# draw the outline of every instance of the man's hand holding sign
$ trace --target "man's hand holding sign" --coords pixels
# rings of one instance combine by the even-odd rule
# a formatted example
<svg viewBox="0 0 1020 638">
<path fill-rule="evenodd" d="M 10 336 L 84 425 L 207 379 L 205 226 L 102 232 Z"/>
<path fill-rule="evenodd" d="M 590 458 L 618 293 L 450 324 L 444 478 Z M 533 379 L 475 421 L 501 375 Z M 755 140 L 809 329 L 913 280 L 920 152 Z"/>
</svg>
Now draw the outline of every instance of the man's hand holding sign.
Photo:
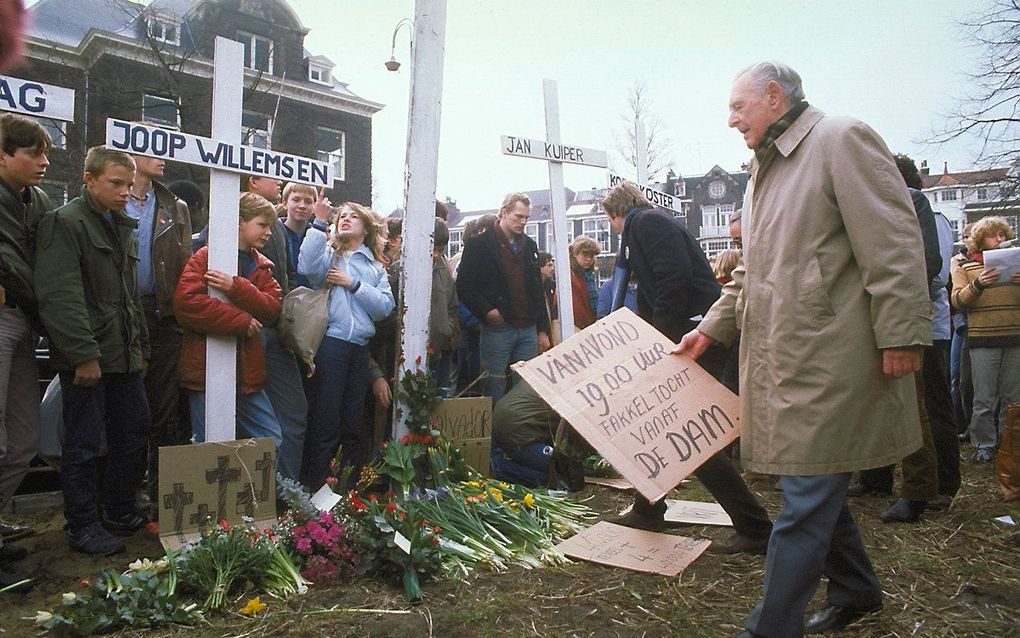
<svg viewBox="0 0 1020 638">
<path fill-rule="evenodd" d="M 670 340 L 624 307 L 536 358 L 514 365 L 515 370 L 646 498 L 655 502 L 739 435 L 739 400 L 688 357 L 670 354 L 674 347 Z"/>
</svg>

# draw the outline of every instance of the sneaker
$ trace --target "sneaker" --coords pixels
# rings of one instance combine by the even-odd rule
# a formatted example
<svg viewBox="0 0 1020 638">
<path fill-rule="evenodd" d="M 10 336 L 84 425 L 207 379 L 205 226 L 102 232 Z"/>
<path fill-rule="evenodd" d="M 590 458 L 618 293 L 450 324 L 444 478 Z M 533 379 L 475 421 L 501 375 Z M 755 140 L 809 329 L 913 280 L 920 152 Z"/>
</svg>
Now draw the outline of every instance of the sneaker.
<svg viewBox="0 0 1020 638">
<path fill-rule="evenodd" d="M 725 542 L 713 541 L 707 550 L 709 553 L 724 554 L 728 554 L 745 553 L 755 555 L 763 555 L 767 553 L 769 537 L 761 539 L 754 539 L 736 532 L 734 532 L 730 538 Z"/>
<path fill-rule="evenodd" d="M 6 562 L 0 562 L 0 592 L 12 592 L 25 593 L 32 589 L 33 585 L 33 581 L 22 572 Z"/>
<path fill-rule="evenodd" d="M 978 463 L 990 463 L 994 460 L 995 454 L 994 450 L 990 448 L 979 448 L 972 459 Z"/>
<path fill-rule="evenodd" d="M 90 524 L 76 531 L 69 531 L 69 544 L 72 550 L 88 554 L 103 556 L 119 553 L 126 550 L 125 544 L 115 538 L 97 521 Z"/>
<path fill-rule="evenodd" d="M 104 509 L 101 514 L 101 524 L 106 530 L 115 534 L 128 536 L 140 529 L 146 526 L 149 520 L 141 511 L 135 509 L 123 515 L 115 517 L 111 517 L 106 514 Z"/>
</svg>

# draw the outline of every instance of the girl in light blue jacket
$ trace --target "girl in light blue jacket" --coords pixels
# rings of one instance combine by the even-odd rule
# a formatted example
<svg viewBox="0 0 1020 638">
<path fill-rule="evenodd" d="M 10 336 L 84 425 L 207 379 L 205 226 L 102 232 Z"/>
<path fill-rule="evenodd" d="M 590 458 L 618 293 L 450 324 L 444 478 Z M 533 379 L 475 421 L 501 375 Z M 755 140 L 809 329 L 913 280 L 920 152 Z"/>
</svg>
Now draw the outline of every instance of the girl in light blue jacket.
<svg viewBox="0 0 1020 638">
<path fill-rule="evenodd" d="M 315 358 L 315 371 L 305 388 L 309 406 L 309 417 L 305 438 L 301 474 L 301 481 L 313 491 L 321 487 L 330 472 L 330 461 L 336 453 L 338 446 L 342 446 L 340 467 L 356 467 L 367 438 L 363 430 L 362 416 L 368 385 L 367 369 L 369 358 L 368 342 L 375 332 L 374 323 L 387 317 L 394 310 L 394 301 L 385 269 L 377 257 L 381 252 L 383 220 L 369 209 L 356 203 L 343 204 L 330 234 L 324 212 L 311 225 L 301 245 L 298 261 L 298 272 L 306 276 L 314 288 L 329 287 L 329 320 L 326 334 Z M 356 470 L 351 476 L 353 481 L 358 477 Z"/>
</svg>

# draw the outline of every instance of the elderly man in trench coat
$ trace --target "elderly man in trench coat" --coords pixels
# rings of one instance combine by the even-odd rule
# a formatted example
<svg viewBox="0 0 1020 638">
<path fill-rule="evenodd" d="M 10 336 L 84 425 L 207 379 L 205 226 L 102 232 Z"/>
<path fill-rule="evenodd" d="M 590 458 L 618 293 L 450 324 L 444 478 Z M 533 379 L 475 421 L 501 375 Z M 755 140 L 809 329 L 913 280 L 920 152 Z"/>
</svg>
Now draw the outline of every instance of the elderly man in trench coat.
<svg viewBox="0 0 1020 638">
<path fill-rule="evenodd" d="M 912 374 L 921 368 L 921 347 L 930 343 L 930 315 L 920 230 L 908 195 L 886 144 L 868 125 L 850 118 L 828 116 L 806 104 L 799 74 L 783 64 L 767 62 L 751 66 L 736 77 L 731 91 L 729 126 L 738 129 L 755 155 L 743 211 L 744 264 L 696 330 L 686 334 L 674 352 L 697 358 L 713 342 L 731 343 L 740 329 L 740 368 L 742 415 L 741 458 L 749 470 L 780 475 L 785 501 L 769 542 L 763 596 L 745 622 L 744 636 L 790 637 L 834 631 L 881 607 L 881 590 L 845 499 L 851 472 L 893 463 L 922 446 Z M 823 575 L 828 578 L 827 603 L 804 623 L 803 613 Z"/>
</svg>

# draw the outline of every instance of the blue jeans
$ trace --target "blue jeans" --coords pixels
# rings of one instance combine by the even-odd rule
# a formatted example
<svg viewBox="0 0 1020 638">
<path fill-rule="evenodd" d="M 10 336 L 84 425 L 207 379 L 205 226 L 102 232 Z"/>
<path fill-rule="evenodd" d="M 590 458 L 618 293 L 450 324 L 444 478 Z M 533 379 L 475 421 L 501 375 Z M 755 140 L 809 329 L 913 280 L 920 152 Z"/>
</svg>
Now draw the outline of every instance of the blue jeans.
<svg viewBox="0 0 1020 638">
<path fill-rule="evenodd" d="M 326 336 L 315 357 L 315 375 L 306 381 L 306 394 L 309 405 L 309 416 L 305 439 L 301 475 L 301 482 L 313 492 L 323 485 L 326 477 L 330 475 L 330 462 L 341 445 L 340 469 L 349 466 L 356 469 L 363 459 L 370 433 L 364 432 L 363 413 L 368 386 L 369 347 Z M 356 471 L 351 477 L 356 480 Z"/>
<path fill-rule="evenodd" d="M 508 454 L 494 446 L 491 451 L 490 462 L 492 475 L 494 479 L 515 483 L 531 487 L 541 487 L 546 485 L 548 480 L 549 465 L 552 453 L 552 449 L 549 444 L 541 442 L 533 442 L 512 454 Z"/>
<path fill-rule="evenodd" d="M 240 429 L 240 438 L 271 438 L 278 451 L 282 441 L 281 428 L 264 390 L 251 394 L 243 394 L 239 390 L 236 396 L 236 424 Z M 189 391 L 189 401 L 194 443 L 204 443 L 206 392 Z M 277 455 L 277 465 L 279 465 L 279 455 Z"/>
<path fill-rule="evenodd" d="M 483 324 L 480 339 L 481 372 L 484 376 L 484 395 L 492 397 L 494 403 L 505 394 L 507 372 L 510 365 L 519 361 L 525 361 L 535 357 L 538 352 L 537 330 L 535 324 L 519 328 L 505 322 L 498 325 Z M 515 378 L 520 378 L 515 374 Z"/>
<path fill-rule="evenodd" d="M 827 603 L 855 609 L 869 609 L 881 603 L 882 592 L 847 504 L 846 493 L 850 478 L 849 473 L 813 476 L 780 476 L 785 502 L 774 525 L 767 552 L 763 595 L 745 622 L 749 631 L 773 638 L 800 638 L 803 634 L 803 615 L 823 575 L 828 578 Z"/>
<path fill-rule="evenodd" d="M 60 375 L 65 431 L 61 452 L 60 481 L 64 498 L 65 517 L 71 531 L 75 532 L 99 520 L 98 507 L 100 503 L 110 517 L 124 516 L 135 511 L 135 491 L 141 484 L 146 467 L 148 438 L 150 432 L 151 420 L 141 373 L 104 373 L 95 385 L 88 387 L 73 384 L 75 372 L 63 371 Z M 98 461 L 104 440 L 107 450 L 105 467 L 100 488 Z"/>
<path fill-rule="evenodd" d="M 967 325 L 963 324 L 954 328 L 951 344 L 950 361 L 950 386 L 955 418 L 958 430 L 961 434 L 967 431 L 972 416 L 973 402 L 973 389 L 969 349 L 967 345 Z"/>
<path fill-rule="evenodd" d="M 265 361 L 267 376 L 264 389 L 281 428 L 282 442 L 279 446 L 277 468 L 284 477 L 294 480 L 299 480 L 307 421 L 308 405 L 302 380 L 302 375 L 294 353 L 280 342 L 276 328 L 264 328 L 262 332 L 264 343 Z"/>
</svg>

